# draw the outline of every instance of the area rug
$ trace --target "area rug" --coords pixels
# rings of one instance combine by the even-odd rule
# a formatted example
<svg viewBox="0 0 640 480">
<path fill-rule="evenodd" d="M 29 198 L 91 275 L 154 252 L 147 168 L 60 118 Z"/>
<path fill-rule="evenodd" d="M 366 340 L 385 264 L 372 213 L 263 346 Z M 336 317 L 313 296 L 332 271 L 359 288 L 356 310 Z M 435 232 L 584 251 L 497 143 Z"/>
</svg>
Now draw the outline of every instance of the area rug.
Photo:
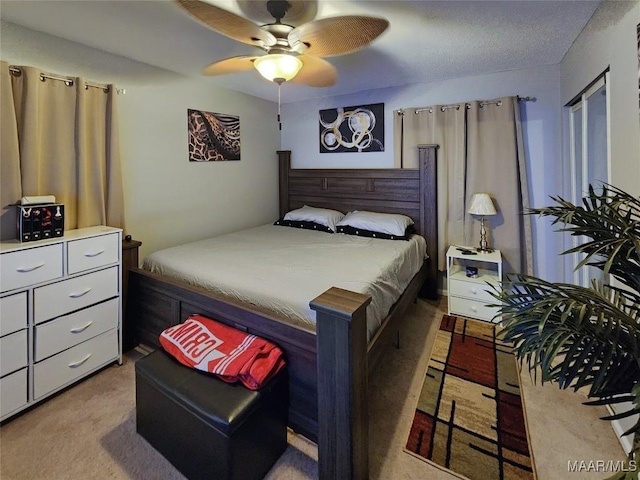
<svg viewBox="0 0 640 480">
<path fill-rule="evenodd" d="M 475 480 L 512 480 L 535 479 L 535 472 L 529 446 L 521 394 L 517 361 L 507 345 L 496 338 L 496 324 L 444 315 L 434 345 L 405 450 L 417 457 L 460 477 Z"/>
</svg>

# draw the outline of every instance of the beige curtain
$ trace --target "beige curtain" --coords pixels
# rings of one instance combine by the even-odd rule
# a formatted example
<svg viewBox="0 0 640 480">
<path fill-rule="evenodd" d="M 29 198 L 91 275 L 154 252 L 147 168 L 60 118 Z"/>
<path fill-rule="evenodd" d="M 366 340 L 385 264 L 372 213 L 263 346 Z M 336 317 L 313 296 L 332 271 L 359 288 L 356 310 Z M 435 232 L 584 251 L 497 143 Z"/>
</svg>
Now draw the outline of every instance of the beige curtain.
<svg viewBox="0 0 640 480">
<path fill-rule="evenodd" d="M 117 110 L 115 106 L 115 87 L 111 86 L 105 91 L 99 88 L 87 87 L 83 79 L 78 79 L 78 121 L 77 126 L 78 158 L 83 160 L 78 163 L 78 227 L 100 224 L 124 228 L 123 190 L 117 121 Z"/>
<path fill-rule="evenodd" d="M 66 81 L 41 76 L 41 71 L 35 68 L 19 66 L 20 75 L 10 75 L 14 109 L 4 110 L 5 88 L 3 83 L 3 125 L 2 178 L 3 206 L 16 201 L 22 196 L 37 195 L 55 195 L 57 202 L 65 204 L 65 230 L 97 225 L 124 227 L 124 207 L 114 87 L 100 88 L 88 86 L 82 78 L 73 78 Z M 6 179 L 3 172 L 16 162 L 4 150 L 5 137 L 4 120 L 13 110 L 16 121 L 17 143 L 19 154 L 19 188 L 16 177 Z M 15 228 L 10 236 L 3 230 L 3 238 L 15 238 Z M 3 82 L 8 65 L 2 64 Z M 5 199 L 5 187 L 11 191 Z"/>
<path fill-rule="evenodd" d="M 402 168 L 418 168 L 418 144 L 439 144 L 437 174 L 438 200 L 438 240 L 439 260 L 438 269 L 442 271 L 446 270 L 446 252 L 450 244 L 464 244 L 464 211 L 465 161 L 465 108 L 462 104 L 445 106 L 440 105 L 426 108 L 412 108 L 394 112 L 395 127 L 394 132 L 396 136 L 394 144 L 402 151 L 402 156 L 396 150 L 396 158 L 402 158 Z"/>
<path fill-rule="evenodd" d="M 16 238 L 16 208 L 12 206 L 22 195 L 18 135 L 14 103 L 13 98 L 9 65 L 5 62 L 0 62 L 0 110 L 1 114 L 0 125 L 0 178 L 1 182 L 0 189 L 1 212 L 0 217 L 0 239 L 5 240 Z"/>
<path fill-rule="evenodd" d="M 529 201 L 520 114 L 517 97 L 506 97 L 488 102 L 470 101 L 467 111 L 467 153 L 466 204 L 468 205 L 473 193 L 480 192 L 490 193 L 498 214 L 484 218 L 488 228 L 490 245 L 502 251 L 505 271 L 528 273 L 532 274 L 532 257 L 530 216 L 522 214 L 529 206 Z M 480 237 L 480 220 L 468 218 L 465 224 L 465 237 L 472 246 L 478 244 Z"/>
<path fill-rule="evenodd" d="M 475 246 L 479 244 L 480 228 L 479 220 L 466 213 L 470 198 L 476 192 L 490 193 L 499 214 L 487 218 L 490 245 L 501 250 L 505 261 L 505 271 L 533 273 L 530 217 L 521 214 L 529 205 L 529 199 L 520 114 L 517 96 L 489 101 L 405 109 L 394 112 L 394 131 L 396 167 L 416 168 L 418 164 L 417 145 L 433 143 L 440 145 L 438 156 L 438 188 L 439 270 L 445 270 L 445 252 L 450 244 L 461 244 Z"/>
</svg>

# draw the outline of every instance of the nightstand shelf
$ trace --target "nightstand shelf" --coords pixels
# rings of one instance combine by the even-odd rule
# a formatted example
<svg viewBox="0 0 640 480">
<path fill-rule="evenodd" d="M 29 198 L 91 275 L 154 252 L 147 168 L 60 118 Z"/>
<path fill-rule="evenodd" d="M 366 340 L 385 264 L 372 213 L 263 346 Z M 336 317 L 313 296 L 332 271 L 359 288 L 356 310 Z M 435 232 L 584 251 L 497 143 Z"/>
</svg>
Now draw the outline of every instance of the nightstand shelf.
<svg viewBox="0 0 640 480">
<path fill-rule="evenodd" d="M 490 304 L 495 304 L 496 300 L 490 295 L 491 287 L 488 283 L 497 286 L 502 280 L 502 257 L 499 249 L 489 253 L 478 252 L 474 255 L 465 254 L 455 246 L 451 246 L 447 252 L 447 278 L 448 300 L 448 311 L 450 315 L 458 315 L 488 321 L 499 321 L 499 318 L 494 318 L 498 313 L 498 308 L 486 306 Z M 475 267 L 478 271 L 478 277 L 468 277 L 466 267 Z"/>
</svg>

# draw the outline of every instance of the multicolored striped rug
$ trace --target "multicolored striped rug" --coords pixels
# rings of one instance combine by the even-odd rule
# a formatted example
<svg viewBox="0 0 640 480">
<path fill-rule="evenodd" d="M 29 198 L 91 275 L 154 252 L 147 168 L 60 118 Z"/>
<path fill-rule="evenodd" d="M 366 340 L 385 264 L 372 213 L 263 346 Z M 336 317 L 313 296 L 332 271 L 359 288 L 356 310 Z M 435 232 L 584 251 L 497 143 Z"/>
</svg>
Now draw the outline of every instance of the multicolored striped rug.
<svg viewBox="0 0 640 480">
<path fill-rule="evenodd" d="M 535 473 L 530 451 L 521 396 L 517 361 L 506 345 L 496 338 L 496 325 L 491 323 L 444 315 L 436 339 L 406 446 L 406 451 L 460 477 L 475 480 L 512 480 L 534 479 Z"/>
</svg>

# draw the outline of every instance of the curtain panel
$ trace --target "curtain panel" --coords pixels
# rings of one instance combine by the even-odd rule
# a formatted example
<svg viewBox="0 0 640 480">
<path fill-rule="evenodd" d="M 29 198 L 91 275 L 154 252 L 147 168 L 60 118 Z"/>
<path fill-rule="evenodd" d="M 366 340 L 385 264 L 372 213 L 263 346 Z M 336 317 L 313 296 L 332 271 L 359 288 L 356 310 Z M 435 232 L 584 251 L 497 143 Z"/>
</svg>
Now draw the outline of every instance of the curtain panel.
<svg viewBox="0 0 640 480">
<path fill-rule="evenodd" d="M 467 102 L 453 105 L 438 105 L 421 108 L 409 108 L 394 112 L 394 131 L 396 166 L 407 168 L 417 168 L 417 144 L 440 144 L 438 172 L 438 218 L 440 262 L 438 268 L 442 271 L 446 270 L 445 255 L 450 244 L 478 246 L 480 238 L 480 221 L 466 212 L 472 195 L 478 192 L 489 193 L 499 214 L 484 218 L 488 226 L 490 246 L 502 250 L 506 271 L 533 274 L 531 219 L 522 213 L 529 207 L 529 198 L 519 103 L 517 97 L 505 97 L 496 100 Z"/>
<path fill-rule="evenodd" d="M 446 252 L 449 244 L 464 243 L 464 225 L 465 219 L 464 210 L 465 166 L 465 144 L 466 130 L 464 105 L 452 106 L 439 106 L 404 109 L 402 115 L 393 115 L 396 122 L 404 123 L 404 128 L 395 128 L 394 132 L 404 131 L 404 139 L 395 139 L 394 145 L 402 145 L 401 150 L 403 168 L 418 168 L 418 144 L 439 144 L 437 176 L 438 200 L 438 240 L 439 260 L 438 269 L 442 271 L 446 270 Z"/>
<path fill-rule="evenodd" d="M 22 186 L 20 166 L 16 112 L 12 90 L 11 77 L 7 63 L 0 62 L 0 112 L 1 116 L 0 121 L 0 199 L 2 208 L 0 218 L 0 239 L 5 240 L 16 238 L 17 208 L 9 206 L 21 198 L 22 194 Z"/>
<path fill-rule="evenodd" d="M 55 195 L 57 201 L 65 205 L 65 230 L 98 225 L 106 225 L 124 228 L 124 203 L 115 96 L 115 87 L 111 85 L 100 88 L 90 86 L 81 78 L 70 78 L 66 81 L 42 75 L 37 68 L 16 66 L 12 75 L 6 62 L 2 62 L 2 233 L 2 239 L 15 238 L 15 209 L 7 205 L 17 202 L 22 196 L 39 195 Z"/>
</svg>

